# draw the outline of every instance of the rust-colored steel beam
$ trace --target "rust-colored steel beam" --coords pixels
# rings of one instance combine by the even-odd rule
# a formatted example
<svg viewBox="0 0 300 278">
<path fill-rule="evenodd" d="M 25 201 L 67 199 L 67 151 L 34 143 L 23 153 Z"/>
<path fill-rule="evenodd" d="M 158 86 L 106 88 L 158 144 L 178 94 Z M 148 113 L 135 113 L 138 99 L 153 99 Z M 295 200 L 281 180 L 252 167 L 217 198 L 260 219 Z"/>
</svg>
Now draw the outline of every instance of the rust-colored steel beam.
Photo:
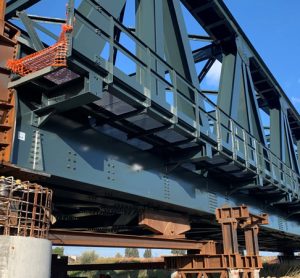
<svg viewBox="0 0 300 278">
<path fill-rule="evenodd" d="M 50 230 L 49 238 L 54 245 L 78 246 L 101 247 L 121 247 L 128 248 L 135 247 L 139 248 L 168 249 L 196 250 L 202 250 L 208 242 L 193 241 L 189 240 L 173 239 L 160 237 L 158 238 L 154 237 L 136 236 L 116 234 L 102 234 L 87 232 L 80 232 L 57 230 Z"/>
<path fill-rule="evenodd" d="M 6 1 L 1 1 L 0 4 L 0 33 L 3 34 L 4 23 L 5 13 L 6 5 Z"/>
<path fill-rule="evenodd" d="M 237 207 L 225 207 L 216 209 L 216 219 L 222 228 L 223 246 L 223 252 L 218 252 L 217 248 L 215 253 L 212 248 L 210 254 L 199 254 L 176 257 L 172 256 L 165 257 L 166 269 L 177 269 L 179 277 L 183 278 L 188 277 L 188 274 L 197 274 L 197 277 L 207 277 L 211 273 L 218 273 L 222 278 L 233 277 L 240 277 L 240 273 L 242 273 L 244 277 L 258 277 L 259 269 L 262 269 L 262 261 L 259 256 L 258 237 L 258 233 L 259 225 L 268 224 L 268 217 L 266 214 L 258 215 L 251 214 L 245 205 Z M 246 247 L 247 255 L 245 256 L 239 253 L 237 235 L 237 229 L 242 229 L 245 234 Z"/>
<path fill-rule="evenodd" d="M 265 214 L 257 215 L 250 213 L 247 206 L 243 205 L 238 207 L 225 207 L 216 209 L 216 218 L 219 224 L 221 224 L 223 241 L 224 254 L 238 254 L 239 252 L 238 248 L 237 231 L 238 227 L 243 230 L 245 235 L 245 242 L 247 254 L 251 256 L 254 255 L 259 256 L 258 237 L 259 225 L 263 225 L 268 224 L 268 216 Z"/>
<path fill-rule="evenodd" d="M 178 236 L 185 233 L 191 229 L 188 217 L 179 214 L 160 212 L 146 210 L 139 215 L 139 225 L 143 226 L 147 228 L 157 234 L 161 234 L 167 236 Z"/>
<path fill-rule="evenodd" d="M 15 100 L 14 91 L 8 89 L 8 84 L 10 80 L 10 72 L 6 69 L 6 64 L 9 59 L 15 58 L 16 54 L 17 36 L 19 35 L 19 31 L 16 28 L 4 21 L 6 1 L 1 0 L 0 3 L 0 162 L 10 162 L 10 157 L 13 137 L 14 135 L 15 111 L 14 107 L 15 105 Z"/>
<path fill-rule="evenodd" d="M 118 234 L 99 234 L 84 232 L 72 232 L 60 230 L 51 230 L 49 239 L 56 245 L 94 246 L 101 247 L 133 247 L 148 248 L 171 249 L 183 249 L 194 250 L 191 254 L 180 256 L 166 256 L 161 260 L 153 262 L 144 262 L 135 263 L 125 262 L 113 264 L 77 265 L 70 265 L 65 267 L 63 271 L 72 270 L 116 270 L 145 269 L 166 269 L 177 270 L 178 277 L 185 278 L 190 277 L 190 274 L 196 274 L 198 278 L 207 277 L 211 274 L 219 274 L 220 278 L 239 277 L 241 273 L 243 278 L 254 277 L 258 277 L 259 271 L 262 267 L 262 261 L 259 255 L 258 238 L 259 225 L 268 223 L 268 217 L 266 214 L 258 215 L 251 214 L 246 206 L 228 208 L 227 207 L 216 209 L 216 217 L 222 228 L 223 244 L 223 250 L 216 241 L 195 241 L 175 239 L 165 236 L 155 236 L 151 237 L 122 235 Z M 176 217 L 156 216 L 153 213 L 141 215 L 140 223 L 157 232 L 169 235 L 173 228 L 168 231 L 167 227 L 170 223 L 176 226 Z M 247 255 L 240 254 L 238 249 L 237 234 L 237 229 L 243 229 L 245 236 Z M 179 224 L 185 224 L 180 219 Z"/>
<path fill-rule="evenodd" d="M 183 270 L 194 271 L 196 272 L 206 270 L 216 270 L 239 269 L 257 269 L 262 268 L 262 263 L 260 259 L 256 256 L 241 256 L 240 254 L 234 255 L 214 254 L 216 255 L 198 255 L 176 256 L 172 256 L 164 257 L 165 263 L 167 269 L 176 269 L 181 271 Z"/>
</svg>

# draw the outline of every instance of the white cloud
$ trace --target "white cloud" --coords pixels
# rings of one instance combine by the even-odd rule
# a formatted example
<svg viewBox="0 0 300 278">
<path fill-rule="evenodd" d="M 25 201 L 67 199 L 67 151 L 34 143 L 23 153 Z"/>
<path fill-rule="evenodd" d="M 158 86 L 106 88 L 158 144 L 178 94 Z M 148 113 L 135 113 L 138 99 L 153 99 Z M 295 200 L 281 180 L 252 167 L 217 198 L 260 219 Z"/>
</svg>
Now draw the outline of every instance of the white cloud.
<svg viewBox="0 0 300 278">
<path fill-rule="evenodd" d="M 296 105 L 296 104 L 300 104 L 300 98 L 298 97 L 292 97 L 291 99 L 293 104 Z"/>
<path fill-rule="evenodd" d="M 211 68 L 207 74 L 205 80 L 207 85 L 210 86 L 218 86 L 219 84 L 220 77 L 221 73 L 222 64 L 218 61 L 216 60 Z"/>
</svg>

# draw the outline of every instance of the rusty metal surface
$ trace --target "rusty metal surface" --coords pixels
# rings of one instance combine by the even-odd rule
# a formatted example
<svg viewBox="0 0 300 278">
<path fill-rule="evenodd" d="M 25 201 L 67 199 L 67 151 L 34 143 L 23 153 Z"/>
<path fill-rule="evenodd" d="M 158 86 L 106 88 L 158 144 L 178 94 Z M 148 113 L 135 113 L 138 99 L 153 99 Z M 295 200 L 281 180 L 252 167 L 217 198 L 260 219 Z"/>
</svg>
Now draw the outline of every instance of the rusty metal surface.
<svg viewBox="0 0 300 278">
<path fill-rule="evenodd" d="M 191 229 L 190 224 L 188 218 L 182 215 L 166 213 L 159 213 L 152 211 L 147 211 L 147 210 L 140 214 L 139 218 L 139 224 L 147 228 L 155 233 L 160 234 L 171 237 L 180 235 L 190 230 Z"/>
<path fill-rule="evenodd" d="M 0 1 L 0 34 L 3 34 L 4 23 L 5 11 L 6 5 L 6 1 Z"/>
<path fill-rule="evenodd" d="M 237 207 L 225 207 L 216 209 L 216 218 L 222 229 L 223 249 L 219 254 L 219 249 L 214 250 L 213 248 L 208 249 L 206 254 L 201 253 L 193 255 L 179 256 L 176 257 L 172 256 L 165 257 L 166 268 L 171 269 L 177 269 L 180 277 L 188 277 L 188 275 L 194 273 L 198 275 L 197 277 L 207 277 L 211 273 L 218 273 L 222 277 L 231 277 L 232 273 L 229 271 L 234 271 L 238 278 L 241 272 L 244 277 L 254 277 L 262 267 L 262 261 L 259 255 L 258 238 L 259 225 L 263 225 L 268 223 L 268 217 L 266 214 L 258 215 L 251 214 L 245 205 Z M 242 255 L 239 251 L 237 231 L 240 228 L 244 233 L 245 237 L 246 255 Z"/>
<path fill-rule="evenodd" d="M 262 268 L 262 263 L 257 256 L 246 256 L 236 255 L 213 254 L 209 255 L 195 255 L 179 256 L 175 256 L 165 257 L 166 268 L 168 269 L 187 270 L 196 272 L 200 270 L 205 270 L 238 269 L 245 269 Z"/>
<path fill-rule="evenodd" d="M 117 234 L 102 234 L 83 232 L 73 232 L 61 230 L 51 230 L 49 238 L 56 245 L 92 246 L 97 247 L 128 247 L 193 250 L 191 254 L 180 256 L 165 256 L 163 261 L 152 263 L 139 263 L 103 264 L 91 265 L 65 266 L 69 270 L 108 270 L 121 269 L 125 270 L 134 269 L 140 269 L 163 268 L 178 271 L 178 277 L 194 277 L 195 273 L 199 277 L 207 277 L 211 274 L 217 274 L 221 277 L 241 277 L 257 277 L 259 271 L 262 267 L 262 261 L 259 255 L 258 238 L 259 225 L 268 224 L 268 217 L 266 214 L 258 215 L 251 214 L 246 206 L 241 206 L 232 208 L 224 207 L 216 210 L 216 218 L 222 228 L 223 245 L 215 241 L 195 241 L 175 239 L 171 239 L 167 236 L 155 236 L 151 237 L 139 236 L 133 236 Z M 240 254 L 237 238 L 237 229 L 243 230 L 245 237 L 246 255 Z M 157 223 L 159 228 L 166 218 L 161 216 L 154 217 L 152 214 L 146 214 L 143 219 L 155 219 L 161 220 Z M 176 223 L 175 218 L 172 218 L 171 222 Z M 183 223 L 180 219 L 179 223 Z"/>
<path fill-rule="evenodd" d="M 200 250 L 204 246 L 206 242 L 192 241 L 190 240 L 172 239 L 157 237 L 136 236 L 117 234 L 105 234 L 85 232 L 78 232 L 62 230 L 50 230 L 49 234 L 49 238 L 54 245 L 79 246 L 102 247 L 133 247 L 146 248 L 169 249 L 183 249 Z"/>
<path fill-rule="evenodd" d="M 6 177 L 0 177 L 0 234 L 2 235 L 31 237 L 42 238 L 47 238 L 50 225 L 51 217 L 52 191 L 39 185 L 28 182 L 21 182 L 20 180 L 16 180 L 12 177 L 4 178 Z"/>
<path fill-rule="evenodd" d="M 259 225 L 264 225 L 268 224 L 268 217 L 266 214 L 258 215 L 251 214 L 246 206 L 243 205 L 238 207 L 228 207 L 220 208 L 216 209 L 216 218 L 219 224 L 221 224 L 223 241 L 224 254 L 238 254 L 239 252 L 237 234 L 238 227 L 244 231 L 245 239 L 245 243 L 247 255 L 259 255 L 258 240 L 258 233 Z"/>
<path fill-rule="evenodd" d="M 8 89 L 8 84 L 10 80 L 10 72 L 6 69 L 6 64 L 8 60 L 15 58 L 16 54 L 16 39 L 20 32 L 14 27 L 4 21 L 5 7 L 5 1 L 1 1 L 0 6 L 0 162 L 9 162 L 11 153 L 12 144 L 14 133 L 14 125 L 16 116 L 14 106 L 15 108 L 15 97 L 14 90 Z"/>
</svg>

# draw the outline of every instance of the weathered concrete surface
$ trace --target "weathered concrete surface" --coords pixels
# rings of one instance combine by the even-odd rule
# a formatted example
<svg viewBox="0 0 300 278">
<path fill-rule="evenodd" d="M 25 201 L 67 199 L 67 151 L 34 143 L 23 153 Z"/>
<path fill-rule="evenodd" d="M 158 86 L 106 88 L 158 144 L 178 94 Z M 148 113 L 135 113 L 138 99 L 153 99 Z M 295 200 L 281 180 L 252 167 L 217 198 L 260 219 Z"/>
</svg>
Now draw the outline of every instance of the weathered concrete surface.
<svg viewBox="0 0 300 278">
<path fill-rule="evenodd" d="M 51 248 L 52 246 L 50 241 L 44 239 L 28 238 L 24 237 L 4 236 L 0 236 L 0 278 L 50 278 L 51 266 Z"/>
</svg>

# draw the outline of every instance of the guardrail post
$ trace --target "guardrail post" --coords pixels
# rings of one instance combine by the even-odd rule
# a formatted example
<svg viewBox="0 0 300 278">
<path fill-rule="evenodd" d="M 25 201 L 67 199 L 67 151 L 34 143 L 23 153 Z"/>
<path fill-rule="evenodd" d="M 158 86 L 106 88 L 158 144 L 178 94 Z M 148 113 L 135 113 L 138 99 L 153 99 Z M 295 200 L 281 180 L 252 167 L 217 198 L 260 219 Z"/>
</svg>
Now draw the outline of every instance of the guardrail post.
<svg viewBox="0 0 300 278">
<path fill-rule="evenodd" d="M 237 147 L 235 135 L 235 127 L 234 123 L 232 119 L 229 119 L 230 125 L 230 130 L 232 145 L 233 160 L 236 160 L 237 158 L 237 150 L 236 146 Z"/>
<path fill-rule="evenodd" d="M 172 113 L 174 114 L 176 118 L 176 122 L 177 122 L 178 110 L 178 100 L 177 83 L 177 75 L 175 70 L 173 69 L 172 68 L 171 72 L 173 84 L 172 90 L 173 92 L 173 109 Z"/>
<path fill-rule="evenodd" d="M 220 111 L 217 107 L 216 109 L 216 124 L 217 140 L 218 150 L 221 151 L 222 149 L 222 139 L 221 128 Z"/>
</svg>

